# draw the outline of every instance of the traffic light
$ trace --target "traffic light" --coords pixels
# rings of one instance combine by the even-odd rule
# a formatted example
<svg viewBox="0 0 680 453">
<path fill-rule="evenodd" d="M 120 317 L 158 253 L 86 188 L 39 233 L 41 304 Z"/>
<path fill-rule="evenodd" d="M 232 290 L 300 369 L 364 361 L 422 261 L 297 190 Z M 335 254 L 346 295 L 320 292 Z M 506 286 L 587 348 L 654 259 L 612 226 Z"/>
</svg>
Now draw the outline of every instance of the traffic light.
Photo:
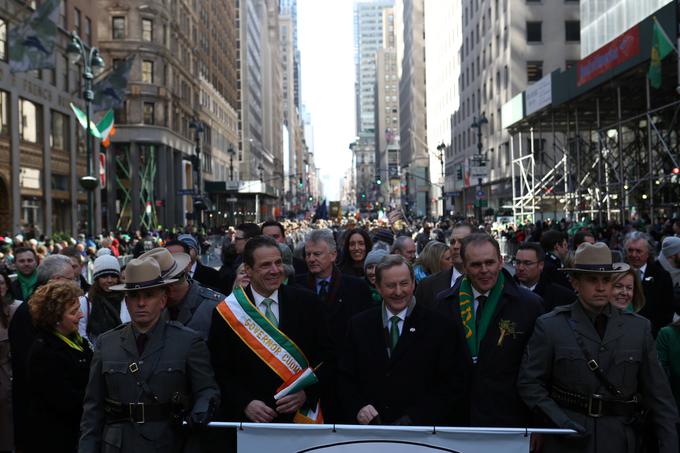
<svg viewBox="0 0 680 453">
<path fill-rule="evenodd" d="M 303 180 L 300 176 L 299 180 L 298 185 L 301 190 L 303 187 Z"/>
<path fill-rule="evenodd" d="M 313 196 L 310 195 L 308 198 L 308 201 L 312 202 L 313 200 Z"/>
<path fill-rule="evenodd" d="M 463 169 L 462 165 L 459 165 L 457 168 L 457 180 L 463 180 Z"/>
<path fill-rule="evenodd" d="M 362 199 L 366 199 L 366 193 L 361 193 L 361 197 Z"/>
<path fill-rule="evenodd" d="M 676 167 L 672 169 L 672 173 L 675 175 L 676 175 L 680 174 L 680 168 L 678 167 Z"/>
<path fill-rule="evenodd" d="M 379 175 L 376 179 L 376 183 L 377 185 L 381 185 L 382 183 L 381 177 Z"/>
</svg>

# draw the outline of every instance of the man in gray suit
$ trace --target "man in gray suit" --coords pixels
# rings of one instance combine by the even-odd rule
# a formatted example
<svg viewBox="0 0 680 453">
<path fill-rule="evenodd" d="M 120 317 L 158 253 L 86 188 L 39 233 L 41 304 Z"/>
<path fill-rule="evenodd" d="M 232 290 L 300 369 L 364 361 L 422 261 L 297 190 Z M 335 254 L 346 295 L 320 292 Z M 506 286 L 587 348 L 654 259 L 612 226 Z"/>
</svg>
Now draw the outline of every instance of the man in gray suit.
<svg viewBox="0 0 680 453">
<path fill-rule="evenodd" d="M 546 437 L 543 452 L 639 452 L 641 412 L 643 408 L 649 411 L 649 419 L 654 427 L 660 453 L 678 453 L 678 440 L 676 426 L 678 415 L 667 379 L 659 363 L 649 321 L 634 313 L 622 312 L 609 304 L 614 275 L 629 269 L 626 263 L 612 263 L 610 249 L 603 243 L 591 244 L 583 243 L 576 252 L 573 268 L 567 269 L 579 299 L 571 305 L 560 306 L 537 320 L 533 334 L 527 346 L 518 378 L 518 391 L 528 407 L 560 428 L 569 428 L 578 431 L 576 435 Z"/>
<path fill-rule="evenodd" d="M 132 321 L 100 336 L 94 353 L 81 423 L 80 453 L 116 452 L 136 453 L 149 452 L 200 452 L 198 438 L 179 428 L 184 419 L 193 427 L 205 426 L 219 403 L 219 390 L 214 378 L 207 347 L 198 334 L 177 322 L 161 320 L 161 314 L 167 302 L 166 286 L 177 280 L 163 279 L 157 260 L 148 258 L 131 260 L 125 271 L 125 283 L 111 288 L 126 291 L 126 302 Z"/>
</svg>

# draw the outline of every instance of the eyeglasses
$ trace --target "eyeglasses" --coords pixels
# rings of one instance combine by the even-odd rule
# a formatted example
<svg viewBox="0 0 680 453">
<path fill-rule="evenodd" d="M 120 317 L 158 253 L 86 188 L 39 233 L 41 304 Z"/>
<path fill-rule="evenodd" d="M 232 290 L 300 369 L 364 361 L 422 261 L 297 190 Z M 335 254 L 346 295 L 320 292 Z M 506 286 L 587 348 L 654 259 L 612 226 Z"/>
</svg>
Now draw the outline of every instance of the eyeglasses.
<svg viewBox="0 0 680 453">
<path fill-rule="evenodd" d="M 532 261 L 518 260 L 516 259 L 512 261 L 515 266 L 520 266 L 529 267 L 534 265 L 538 263 L 540 261 Z"/>
</svg>

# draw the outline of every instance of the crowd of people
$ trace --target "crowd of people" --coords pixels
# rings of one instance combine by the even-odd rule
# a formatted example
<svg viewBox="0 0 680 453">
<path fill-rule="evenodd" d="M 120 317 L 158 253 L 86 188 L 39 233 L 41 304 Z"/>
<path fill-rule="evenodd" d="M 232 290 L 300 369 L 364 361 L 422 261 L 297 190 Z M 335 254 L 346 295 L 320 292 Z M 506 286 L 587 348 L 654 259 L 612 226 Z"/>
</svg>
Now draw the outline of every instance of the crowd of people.
<svg viewBox="0 0 680 453">
<path fill-rule="evenodd" d="M 504 227 L 452 221 L 408 223 L 402 220 L 363 222 L 347 221 L 268 221 L 221 228 L 204 234 L 182 231 L 111 234 L 94 241 L 81 237 L 64 241 L 0 236 L 0 452 L 228 451 L 234 447 L 233 431 L 204 431 L 209 421 L 333 423 L 442 426 L 546 427 L 571 429 L 573 434 L 531 437 L 533 452 L 678 452 L 680 385 L 680 222 L 652 226 L 550 222 Z M 220 266 L 202 264 L 206 252 L 220 255 Z"/>
</svg>

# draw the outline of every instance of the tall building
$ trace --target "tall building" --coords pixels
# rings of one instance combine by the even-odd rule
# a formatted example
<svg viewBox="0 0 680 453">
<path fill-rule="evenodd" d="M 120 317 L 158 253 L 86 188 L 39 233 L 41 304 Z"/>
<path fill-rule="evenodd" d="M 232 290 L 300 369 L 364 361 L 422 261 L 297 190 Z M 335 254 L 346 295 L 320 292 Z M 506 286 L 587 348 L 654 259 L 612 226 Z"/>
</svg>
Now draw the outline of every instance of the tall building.
<svg viewBox="0 0 680 453">
<path fill-rule="evenodd" d="M 400 163 L 402 171 L 402 183 L 405 189 L 402 193 L 403 205 L 406 211 L 420 217 L 432 215 L 431 205 L 432 189 L 430 182 L 430 163 L 428 147 L 426 98 L 425 14 L 424 0 L 399 0 L 397 10 L 402 13 L 401 22 L 396 29 L 404 31 L 397 43 L 397 57 L 400 61 L 399 100 L 400 126 Z"/>
<path fill-rule="evenodd" d="M 451 167 L 451 158 L 454 150 L 451 145 L 453 113 L 458 109 L 459 103 L 458 85 L 454 81 L 458 80 L 460 72 L 459 59 L 459 51 L 462 40 L 461 7 L 461 2 L 442 2 L 438 0 L 425 0 L 425 29 L 430 33 L 426 35 L 427 135 L 430 155 L 437 158 L 430 159 L 430 173 L 433 185 L 432 197 L 435 201 L 433 209 L 439 216 L 450 211 L 450 197 L 445 197 L 444 194 L 453 192 L 453 173 Z M 445 181 L 445 163 L 448 168 L 448 176 Z"/>
<path fill-rule="evenodd" d="M 511 158 L 508 133 L 502 126 L 501 106 L 532 84 L 559 68 L 564 69 L 579 59 L 579 4 L 575 1 L 553 2 L 519 2 L 504 0 L 464 0 L 462 16 L 463 42 L 459 52 L 460 62 L 459 90 L 460 104 L 453 121 L 453 153 L 448 175 L 449 185 L 453 169 L 453 189 L 461 194 L 455 198 L 455 211 L 472 215 L 475 205 L 480 210 L 487 207 L 500 209 L 512 203 Z M 551 144 L 541 139 L 534 143 L 537 154 L 552 152 Z M 481 124 L 481 161 L 477 157 L 479 153 L 478 129 L 473 129 L 473 124 Z M 477 121 L 483 115 L 487 122 Z M 539 166 L 545 160 L 538 157 Z"/>
<path fill-rule="evenodd" d="M 0 42 L 0 232 L 16 234 L 20 232 L 51 235 L 55 233 L 64 233 L 71 236 L 84 229 L 87 216 L 87 203 L 86 194 L 77 182 L 86 172 L 86 149 L 84 143 L 84 133 L 68 106 L 72 102 L 83 107 L 81 73 L 78 66 L 69 63 L 66 53 L 70 31 L 76 31 L 87 46 L 97 45 L 97 14 L 102 12 L 89 0 L 74 0 L 60 3 L 55 68 L 14 74 L 10 72 L 7 33 L 9 29 L 27 18 L 32 11 L 26 2 L 3 2 L 0 6 L 0 33 L 3 38 Z M 95 218 L 95 228 L 100 226 L 99 218 Z"/>
</svg>

